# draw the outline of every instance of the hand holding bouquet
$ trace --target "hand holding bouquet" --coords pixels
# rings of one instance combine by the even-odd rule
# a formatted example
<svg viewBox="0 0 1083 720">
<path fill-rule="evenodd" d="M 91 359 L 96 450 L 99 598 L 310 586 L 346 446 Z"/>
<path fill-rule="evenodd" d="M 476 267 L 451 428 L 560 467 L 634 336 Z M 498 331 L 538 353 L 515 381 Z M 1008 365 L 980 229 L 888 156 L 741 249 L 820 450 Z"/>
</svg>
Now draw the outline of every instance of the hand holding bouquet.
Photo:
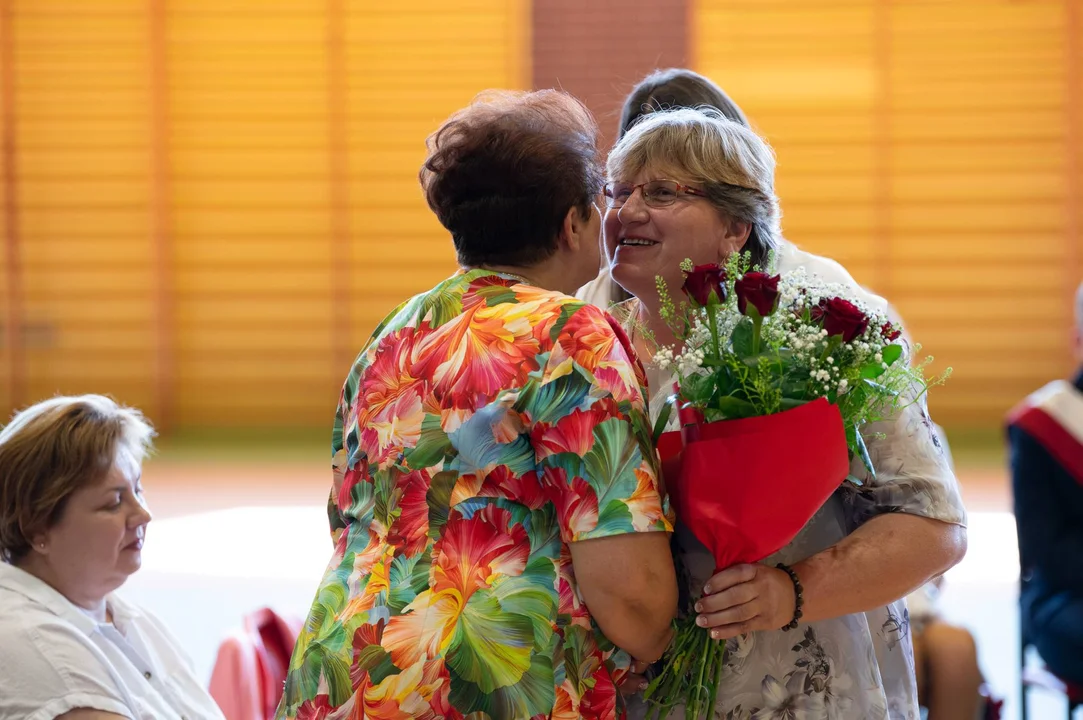
<svg viewBox="0 0 1083 720">
<path fill-rule="evenodd" d="M 668 433 L 659 443 L 660 448 L 680 448 L 679 473 L 666 481 L 679 519 L 713 553 L 718 571 L 742 562 L 758 562 L 788 544 L 848 475 L 851 456 L 860 456 L 871 477 L 875 473 L 860 430 L 867 424 L 890 417 L 928 388 L 922 367 L 906 363 L 900 333 L 882 310 L 867 305 L 852 286 L 827 283 L 801 269 L 774 276 L 749 267 L 747 256 L 735 255 L 723 266 L 684 264 L 686 301 L 675 306 L 661 278 L 662 317 L 673 329 L 680 345 L 658 351 L 655 362 L 676 374 L 677 406 L 682 428 L 679 439 Z M 644 692 L 656 715 L 663 715 L 683 701 L 687 718 L 711 717 L 726 648 L 695 624 L 695 612 L 686 613 L 661 672 Z"/>
</svg>

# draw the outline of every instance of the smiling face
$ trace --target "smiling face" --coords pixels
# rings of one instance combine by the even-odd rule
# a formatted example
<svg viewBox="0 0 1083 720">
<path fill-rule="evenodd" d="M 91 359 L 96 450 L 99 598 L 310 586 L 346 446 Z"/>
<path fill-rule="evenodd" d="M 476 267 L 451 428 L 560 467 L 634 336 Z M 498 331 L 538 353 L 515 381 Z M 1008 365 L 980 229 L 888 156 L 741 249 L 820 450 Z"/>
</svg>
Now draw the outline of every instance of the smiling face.
<svg viewBox="0 0 1083 720">
<path fill-rule="evenodd" d="M 720 262 L 743 246 L 747 233 L 704 197 L 687 193 L 677 193 L 670 204 L 659 207 L 648 204 L 640 187 L 628 195 L 620 208 L 607 208 L 604 224 L 605 246 L 612 276 L 617 283 L 651 307 L 657 302 L 656 277 L 663 277 L 673 298 L 678 294 L 683 283 L 683 274 L 679 266 L 686 258 L 697 264 Z M 672 180 L 696 190 L 702 190 L 677 171 L 647 166 L 633 177 L 609 178 L 610 182 L 637 185 L 661 179 Z"/>
</svg>

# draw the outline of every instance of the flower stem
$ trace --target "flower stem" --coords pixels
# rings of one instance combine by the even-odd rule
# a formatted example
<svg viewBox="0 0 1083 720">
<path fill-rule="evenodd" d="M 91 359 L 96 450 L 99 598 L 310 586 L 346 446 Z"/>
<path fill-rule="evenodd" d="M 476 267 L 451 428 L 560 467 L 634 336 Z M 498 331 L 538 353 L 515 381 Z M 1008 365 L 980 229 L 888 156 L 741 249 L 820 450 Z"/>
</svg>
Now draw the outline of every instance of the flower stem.
<svg viewBox="0 0 1083 720">
<path fill-rule="evenodd" d="M 717 320 L 717 307 L 709 303 L 706 308 L 708 319 L 708 323 L 712 341 L 713 358 L 717 360 L 721 358 L 721 344 L 718 331 Z"/>
</svg>

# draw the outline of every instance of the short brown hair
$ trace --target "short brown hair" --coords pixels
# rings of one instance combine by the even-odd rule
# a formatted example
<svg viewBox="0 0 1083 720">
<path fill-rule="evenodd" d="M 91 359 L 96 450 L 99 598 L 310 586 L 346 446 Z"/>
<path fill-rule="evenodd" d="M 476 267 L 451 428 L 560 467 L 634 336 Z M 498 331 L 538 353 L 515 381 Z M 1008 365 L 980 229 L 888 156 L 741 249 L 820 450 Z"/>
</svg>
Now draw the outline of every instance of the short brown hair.
<svg viewBox="0 0 1083 720">
<path fill-rule="evenodd" d="M 119 449 L 126 449 L 140 464 L 150 449 L 154 431 L 138 410 L 119 405 L 111 399 L 100 395 L 85 395 L 73 397 L 55 397 L 32 406 L 16 414 L 0 434 L 0 553 L 8 562 L 18 562 L 30 552 L 33 537 L 58 523 L 70 496 L 82 487 L 99 481 L 113 467 Z"/>
<path fill-rule="evenodd" d="M 600 193 L 603 179 L 597 144 L 597 125 L 587 108 L 572 96 L 552 89 L 533 92 L 493 91 L 478 96 L 470 105 L 454 114 L 426 141 L 429 152 L 419 176 L 428 204 L 451 235 L 462 266 L 496 265 L 529 266 L 552 256 L 564 219 L 571 208 L 578 208 L 583 217 L 589 217 L 591 201 Z"/>
</svg>

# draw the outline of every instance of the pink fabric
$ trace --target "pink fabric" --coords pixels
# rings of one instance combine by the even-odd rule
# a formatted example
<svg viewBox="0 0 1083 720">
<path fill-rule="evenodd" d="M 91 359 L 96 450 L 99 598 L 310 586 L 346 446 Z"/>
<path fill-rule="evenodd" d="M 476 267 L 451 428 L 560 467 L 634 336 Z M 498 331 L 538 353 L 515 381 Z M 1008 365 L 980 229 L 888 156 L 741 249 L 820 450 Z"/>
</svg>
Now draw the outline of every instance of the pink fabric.
<svg viewBox="0 0 1083 720">
<path fill-rule="evenodd" d="M 218 704 L 227 720 L 272 720 L 281 695 L 290 658 L 302 623 L 296 618 L 283 618 L 267 607 L 245 616 L 242 628 L 234 631 L 223 641 L 219 648 L 209 687 L 210 694 Z"/>
</svg>

